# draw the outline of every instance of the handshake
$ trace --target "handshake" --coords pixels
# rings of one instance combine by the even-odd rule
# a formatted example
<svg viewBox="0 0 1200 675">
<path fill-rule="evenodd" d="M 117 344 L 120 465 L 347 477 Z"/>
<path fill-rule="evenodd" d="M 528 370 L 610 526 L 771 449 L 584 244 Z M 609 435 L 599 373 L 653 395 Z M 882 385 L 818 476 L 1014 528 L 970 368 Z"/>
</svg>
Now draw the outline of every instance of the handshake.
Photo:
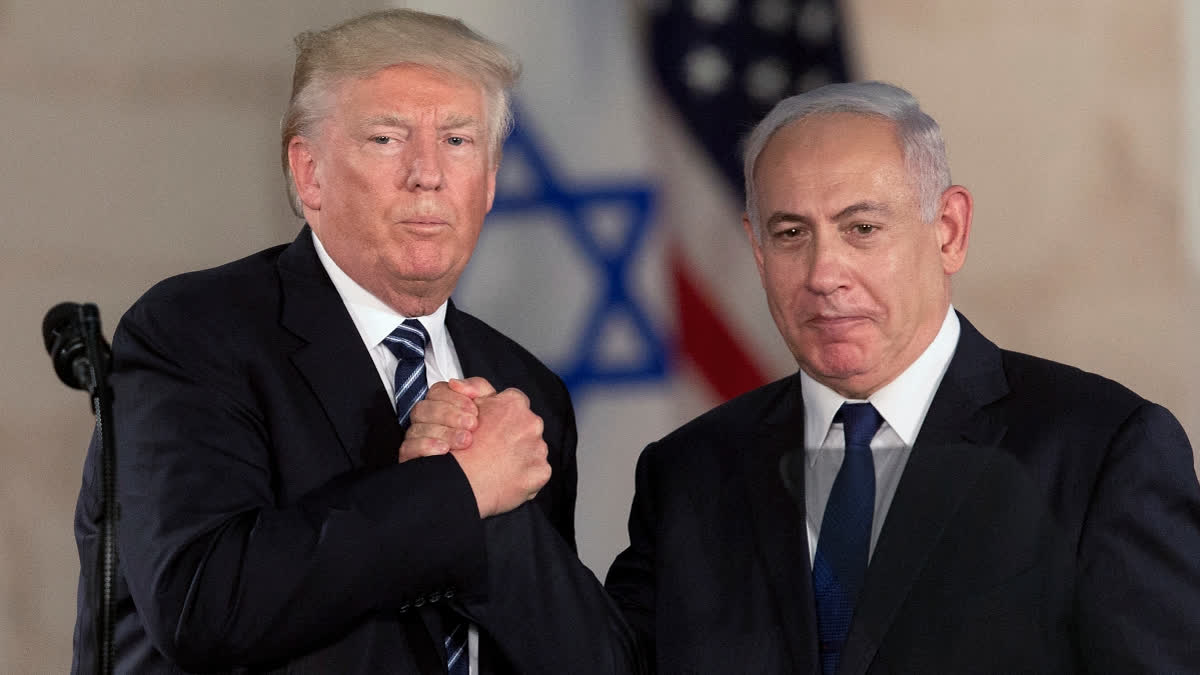
<svg viewBox="0 0 1200 675">
<path fill-rule="evenodd" d="M 416 404 L 411 413 L 411 424 L 399 452 L 399 463 L 421 457 L 450 454 L 456 459 L 471 484 L 481 519 L 505 513 L 534 498 L 551 477 L 551 468 L 547 460 L 548 448 L 542 437 L 543 420 L 530 409 L 530 399 L 520 390 L 510 388 L 498 393 L 485 379 L 476 378 L 437 383 L 430 388 L 425 399 Z"/>
</svg>

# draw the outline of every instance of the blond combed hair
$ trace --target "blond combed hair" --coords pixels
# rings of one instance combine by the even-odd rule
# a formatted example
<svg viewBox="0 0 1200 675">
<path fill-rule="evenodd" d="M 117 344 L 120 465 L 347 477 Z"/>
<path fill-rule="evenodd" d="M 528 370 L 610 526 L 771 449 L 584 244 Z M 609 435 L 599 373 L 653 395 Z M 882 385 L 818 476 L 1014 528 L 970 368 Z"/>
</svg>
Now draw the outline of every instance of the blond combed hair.
<svg viewBox="0 0 1200 675">
<path fill-rule="evenodd" d="M 510 91 L 520 74 L 519 61 L 506 48 L 474 31 L 458 19 L 407 9 L 392 9 L 369 13 L 324 30 L 300 33 L 295 39 L 297 52 L 290 103 L 281 123 L 281 158 L 288 194 L 293 210 L 298 216 L 303 216 L 289 164 L 288 145 L 297 136 L 315 138 L 318 126 L 333 106 L 336 89 L 346 81 L 369 77 L 386 68 L 399 65 L 419 65 L 452 73 L 479 84 L 485 93 L 489 150 L 494 164 L 499 161 L 501 145 L 513 127 Z"/>
</svg>

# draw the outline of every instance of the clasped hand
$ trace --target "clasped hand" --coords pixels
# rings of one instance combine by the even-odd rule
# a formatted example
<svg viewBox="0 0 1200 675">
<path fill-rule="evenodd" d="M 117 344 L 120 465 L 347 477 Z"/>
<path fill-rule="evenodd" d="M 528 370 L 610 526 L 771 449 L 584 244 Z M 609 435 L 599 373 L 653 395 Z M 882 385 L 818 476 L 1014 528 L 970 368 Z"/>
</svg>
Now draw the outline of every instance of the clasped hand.
<svg viewBox="0 0 1200 675">
<path fill-rule="evenodd" d="M 455 458 L 466 475 L 476 499 L 480 514 L 484 518 L 506 512 L 535 497 L 551 476 L 547 446 L 542 437 L 543 420 L 530 409 L 530 401 L 522 391 L 511 388 L 498 392 L 482 377 L 436 383 L 430 388 L 425 399 L 416 404 L 411 413 L 412 424 L 399 451 L 400 463 L 419 457 L 449 454 Z"/>
</svg>

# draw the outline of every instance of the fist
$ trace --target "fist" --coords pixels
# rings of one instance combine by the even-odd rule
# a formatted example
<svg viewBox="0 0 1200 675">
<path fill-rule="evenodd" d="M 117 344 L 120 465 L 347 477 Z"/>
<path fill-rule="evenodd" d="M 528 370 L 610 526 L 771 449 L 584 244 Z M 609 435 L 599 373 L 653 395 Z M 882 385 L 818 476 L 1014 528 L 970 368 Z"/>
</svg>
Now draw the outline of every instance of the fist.
<svg viewBox="0 0 1200 675">
<path fill-rule="evenodd" d="M 547 460 L 548 448 L 542 437 L 543 420 L 531 410 L 528 396 L 516 389 L 507 389 L 499 394 L 477 397 L 474 402 L 478 411 L 477 426 L 472 432 L 470 447 L 449 451 L 459 463 L 471 484 L 480 514 L 484 518 L 506 512 L 533 498 L 551 477 L 551 468 Z"/>
</svg>

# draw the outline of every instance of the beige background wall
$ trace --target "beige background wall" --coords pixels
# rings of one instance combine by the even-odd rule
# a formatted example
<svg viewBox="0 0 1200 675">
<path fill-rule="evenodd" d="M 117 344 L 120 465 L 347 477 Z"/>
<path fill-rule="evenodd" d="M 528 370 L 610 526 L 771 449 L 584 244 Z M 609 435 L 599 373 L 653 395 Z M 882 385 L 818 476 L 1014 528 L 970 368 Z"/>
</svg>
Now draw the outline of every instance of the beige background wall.
<svg viewBox="0 0 1200 675">
<path fill-rule="evenodd" d="M 69 666 L 77 560 L 71 533 L 73 503 L 92 420 L 84 393 L 68 390 L 55 380 L 39 340 L 42 315 L 57 300 L 97 301 L 109 335 L 122 311 L 151 283 L 174 272 L 215 264 L 293 237 L 296 226 L 280 193 L 276 133 L 288 90 L 291 35 L 384 3 L 362 1 L 273 0 L 248 3 L 134 2 L 112 3 L 0 2 L 0 224 L 0 350 L 7 356 L 0 385 L 0 617 L 0 672 L 62 672 Z M 1193 383 L 1200 364 L 1189 343 L 1199 331 L 1197 273 L 1187 262 L 1183 209 L 1182 66 L 1178 4 L 1171 0 L 1092 0 L 1002 3 L 954 0 L 850 1 L 851 42 L 860 73 L 909 86 L 944 125 L 957 180 L 971 187 L 978 201 L 970 262 L 957 283 L 956 302 L 985 333 L 1007 346 L 1070 362 L 1110 376 L 1175 410 L 1193 437 L 1200 437 L 1200 394 Z"/>
</svg>

